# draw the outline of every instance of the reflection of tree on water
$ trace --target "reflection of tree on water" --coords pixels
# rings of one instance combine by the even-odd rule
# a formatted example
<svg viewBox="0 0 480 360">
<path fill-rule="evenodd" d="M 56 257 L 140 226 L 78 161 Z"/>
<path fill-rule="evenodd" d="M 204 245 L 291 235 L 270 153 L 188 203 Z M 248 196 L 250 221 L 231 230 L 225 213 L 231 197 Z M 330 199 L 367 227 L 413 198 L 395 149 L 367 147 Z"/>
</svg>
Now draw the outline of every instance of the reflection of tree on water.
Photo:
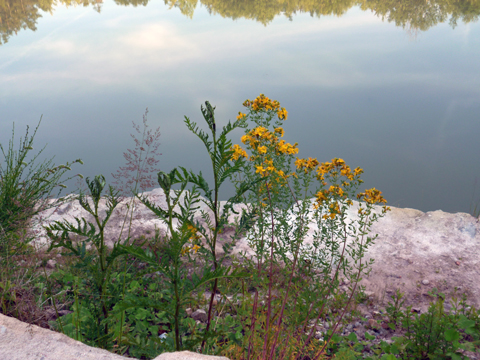
<svg viewBox="0 0 480 360">
<path fill-rule="evenodd" d="M 480 0 L 200 0 L 201 4 L 205 6 L 211 14 L 217 14 L 223 17 L 235 19 L 242 18 L 251 19 L 267 25 L 278 15 L 284 15 L 291 19 L 297 13 L 308 13 L 312 16 L 333 15 L 340 16 L 354 6 L 358 6 L 365 11 L 370 10 L 381 18 L 404 28 L 411 32 L 424 31 L 439 23 L 448 22 L 453 28 L 460 20 L 466 23 L 478 20 L 480 12 Z M 24 29 L 36 30 L 36 24 L 40 10 L 51 13 L 56 5 L 61 4 L 69 6 L 92 6 L 100 13 L 102 0 L 0 0 L 0 43 L 5 43 L 12 34 Z M 189 17 L 193 16 L 198 0 L 163 0 L 167 6 L 179 8 L 182 14 Z M 150 0 L 114 0 L 116 4 L 121 5 L 146 6 Z"/>
<path fill-rule="evenodd" d="M 438 23 L 449 22 L 452 27 L 455 27 L 460 20 L 466 23 L 477 20 L 480 13 L 480 0 L 406 0 L 402 1 L 394 0 L 364 0 L 356 2 L 362 10 L 371 10 L 383 20 L 387 20 L 405 28 L 417 31 L 425 31 Z"/>
<path fill-rule="evenodd" d="M 14 33 L 16 34 L 22 29 L 29 29 L 35 31 L 36 27 L 37 19 L 43 16 L 39 12 L 40 10 L 52 13 L 53 7 L 60 3 L 68 6 L 75 5 L 92 6 L 98 11 L 100 12 L 101 0 L 61 0 L 58 2 L 55 0 L 0 0 L 0 44 L 7 42 L 9 37 Z"/>
</svg>

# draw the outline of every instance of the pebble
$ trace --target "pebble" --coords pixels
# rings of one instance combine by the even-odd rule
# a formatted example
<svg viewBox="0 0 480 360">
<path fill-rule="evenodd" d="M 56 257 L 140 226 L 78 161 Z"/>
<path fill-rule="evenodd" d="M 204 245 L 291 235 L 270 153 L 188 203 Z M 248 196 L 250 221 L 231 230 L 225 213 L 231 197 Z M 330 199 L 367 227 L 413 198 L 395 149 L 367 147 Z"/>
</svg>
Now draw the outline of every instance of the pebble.
<svg viewBox="0 0 480 360">
<path fill-rule="evenodd" d="M 424 285 L 427 285 L 431 282 L 429 280 L 425 279 L 423 280 L 422 281 L 423 286 Z"/>
<path fill-rule="evenodd" d="M 191 317 L 195 320 L 201 322 L 206 322 L 208 317 L 206 311 L 201 309 L 199 309 L 197 310 L 191 314 Z"/>
</svg>

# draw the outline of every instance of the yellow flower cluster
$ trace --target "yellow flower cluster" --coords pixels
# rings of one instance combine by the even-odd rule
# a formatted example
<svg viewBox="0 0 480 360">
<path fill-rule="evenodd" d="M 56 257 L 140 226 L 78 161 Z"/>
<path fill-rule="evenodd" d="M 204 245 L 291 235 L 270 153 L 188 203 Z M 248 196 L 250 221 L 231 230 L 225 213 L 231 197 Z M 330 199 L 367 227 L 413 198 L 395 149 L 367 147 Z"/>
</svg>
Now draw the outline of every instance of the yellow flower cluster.
<svg viewBox="0 0 480 360">
<path fill-rule="evenodd" d="M 324 214 L 322 218 L 326 220 L 326 219 L 330 218 L 332 220 L 335 218 L 338 213 L 340 213 L 340 209 L 337 201 L 329 205 L 329 210 L 330 214 Z"/>
<path fill-rule="evenodd" d="M 327 190 L 322 190 L 318 192 L 315 196 L 316 196 L 316 203 L 314 204 L 314 208 L 317 209 L 326 201 L 329 196 L 330 195 L 331 195 L 335 198 L 340 198 L 344 199 L 348 198 L 344 191 L 340 186 L 336 185 L 331 185 L 329 189 Z M 351 200 L 347 200 L 347 205 L 351 205 L 353 204 Z"/>
<path fill-rule="evenodd" d="M 239 112 L 236 118 L 238 120 L 239 120 L 245 117 L 247 115 L 241 112 Z"/>
<path fill-rule="evenodd" d="M 331 162 L 325 162 L 320 165 L 317 170 L 317 179 L 323 181 L 324 179 L 324 175 L 330 172 L 332 176 L 336 176 L 339 174 L 345 177 L 351 181 L 357 176 L 363 173 L 363 169 L 358 167 L 352 172 L 350 166 L 346 165 L 343 159 L 338 158 L 334 158 Z M 349 183 L 343 183 L 347 185 Z"/>
<path fill-rule="evenodd" d="M 237 160 L 241 157 L 247 158 L 248 160 L 248 156 L 245 150 L 241 148 L 238 144 L 236 144 L 231 147 L 230 150 L 234 151 L 232 158 L 233 160 Z"/>
<path fill-rule="evenodd" d="M 248 107 L 252 107 L 253 110 L 256 111 L 263 109 L 268 110 L 276 110 L 280 109 L 280 103 L 276 100 L 272 100 L 267 97 L 263 94 L 260 94 L 256 99 L 252 101 L 248 99 L 243 103 L 243 106 Z"/>
<path fill-rule="evenodd" d="M 288 113 L 285 108 L 281 108 L 281 109 L 277 111 L 277 115 L 279 119 L 284 120 L 286 120 L 288 115 Z"/>
<path fill-rule="evenodd" d="M 296 144 L 292 145 L 289 143 L 287 143 L 283 140 L 281 140 L 277 145 L 277 150 L 279 153 L 293 155 L 293 154 L 297 154 L 299 150 L 297 147 L 299 143 L 294 143 Z"/>
<path fill-rule="evenodd" d="M 261 164 L 255 165 L 256 171 L 259 174 L 264 177 L 274 174 L 278 175 L 279 180 L 283 180 L 290 176 L 285 174 L 284 171 L 276 169 L 273 164 L 273 160 L 268 156 L 268 149 L 270 148 L 274 151 L 276 155 L 285 154 L 292 155 L 298 153 L 297 143 L 293 144 L 287 143 L 283 140 L 279 140 L 278 136 L 283 137 L 284 131 L 282 127 L 275 128 L 273 132 L 268 131 L 265 127 L 258 126 L 242 137 L 241 141 L 255 151 L 256 150 L 259 156 L 251 156 L 249 160 L 254 161 L 260 157 L 262 158 Z"/>
<path fill-rule="evenodd" d="M 241 142 L 249 146 L 254 150 L 256 150 L 261 154 L 267 154 L 267 147 L 264 145 L 260 145 L 265 141 L 269 141 L 273 145 L 275 145 L 275 149 L 278 154 L 294 154 L 298 153 L 297 143 L 293 144 L 287 143 L 283 140 L 279 140 L 277 133 L 282 138 L 284 134 L 284 130 L 280 127 L 275 129 L 273 133 L 268 131 L 265 127 L 259 126 L 250 131 L 249 133 L 241 137 Z"/>
<path fill-rule="evenodd" d="M 197 229 L 193 226 L 189 224 L 187 226 L 187 231 L 190 235 L 189 240 L 189 242 L 193 244 L 194 245 L 187 245 L 182 248 L 181 252 L 181 256 L 183 256 L 192 251 L 195 253 L 202 247 L 197 244 L 201 237 L 198 233 Z"/>
<path fill-rule="evenodd" d="M 285 173 L 281 170 L 276 169 L 273 164 L 273 161 L 270 159 L 265 159 L 262 165 L 256 165 L 256 173 L 258 173 L 264 177 L 268 176 L 268 175 L 273 173 L 277 174 L 280 178 L 285 178 Z"/>
<path fill-rule="evenodd" d="M 366 189 L 364 193 L 361 193 L 357 194 L 357 199 L 361 200 L 363 198 L 365 202 L 370 203 L 368 204 L 386 203 L 387 201 L 383 198 L 382 193 L 382 192 L 374 188 L 370 189 Z"/>
<path fill-rule="evenodd" d="M 313 170 L 317 165 L 318 167 L 319 163 L 317 159 L 309 157 L 308 159 L 303 159 L 297 158 L 297 160 L 295 161 L 295 165 L 299 171 L 303 169 L 305 172 L 306 173 L 311 170 Z"/>
<path fill-rule="evenodd" d="M 284 135 L 284 129 L 280 127 L 274 129 L 274 133 L 276 133 L 280 134 L 280 137 L 283 137 Z"/>
<path fill-rule="evenodd" d="M 287 120 L 288 113 L 284 107 L 280 107 L 280 103 L 276 100 L 272 100 L 267 97 L 263 94 L 261 94 L 254 100 L 247 99 L 243 104 L 246 107 L 250 107 L 254 111 L 265 110 L 270 111 L 268 110 L 276 111 L 279 119 L 283 120 Z"/>
</svg>

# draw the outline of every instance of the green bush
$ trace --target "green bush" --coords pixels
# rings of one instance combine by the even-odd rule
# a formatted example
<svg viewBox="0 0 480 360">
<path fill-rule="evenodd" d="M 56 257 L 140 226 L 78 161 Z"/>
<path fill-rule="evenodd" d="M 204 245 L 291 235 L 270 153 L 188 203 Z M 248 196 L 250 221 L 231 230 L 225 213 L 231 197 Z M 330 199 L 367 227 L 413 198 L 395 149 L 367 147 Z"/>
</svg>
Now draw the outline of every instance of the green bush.
<svg viewBox="0 0 480 360">
<path fill-rule="evenodd" d="M 16 294 L 24 291 L 25 282 L 29 282 L 31 274 L 31 269 L 17 266 L 20 256 L 31 254 L 33 249 L 27 245 L 35 238 L 30 230 L 32 217 L 47 209 L 55 207 L 63 203 L 67 199 L 58 197 L 65 186 L 61 183 L 72 178 L 62 179 L 63 175 L 69 170 L 74 163 L 83 163 L 78 159 L 65 165 L 56 166 L 52 164 L 53 158 L 38 165 L 35 163 L 45 148 L 41 149 L 36 155 L 29 159 L 29 154 L 33 149 L 33 140 L 40 124 L 40 120 L 32 136 L 28 135 L 29 129 L 27 125 L 25 137 L 20 139 L 18 151 L 14 149 L 15 136 L 13 127 L 12 136 L 7 149 L 0 143 L 3 159 L 0 163 L 0 269 L 0 311 L 5 314 L 13 314 L 22 319 L 23 315 L 19 313 Z M 56 201 L 50 202 L 51 195 L 57 187 L 58 191 Z M 74 176 L 82 176 L 78 174 Z"/>
</svg>

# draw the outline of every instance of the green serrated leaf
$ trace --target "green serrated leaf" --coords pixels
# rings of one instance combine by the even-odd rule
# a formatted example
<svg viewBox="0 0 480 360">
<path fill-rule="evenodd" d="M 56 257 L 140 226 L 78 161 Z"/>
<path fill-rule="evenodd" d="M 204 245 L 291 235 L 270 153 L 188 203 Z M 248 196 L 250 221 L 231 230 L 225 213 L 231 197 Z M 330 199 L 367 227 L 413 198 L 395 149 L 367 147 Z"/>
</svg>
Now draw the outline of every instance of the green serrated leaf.
<svg viewBox="0 0 480 360">
<path fill-rule="evenodd" d="M 353 342 L 357 342 L 358 340 L 358 339 L 357 335 L 353 332 L 351 332 L 347 337 L 347 339 Z"/>
<path fill-rule="evenodd" d="M 395 355 L 389 354 L 384 354 L 381 358 L 381 360 L 396 360 L 396 359 Z"/>
<path fill-rule="evenodd" d="M 453 329 L 449 329 L 445 331 L 444 336 L 445 334 L 445 339 L 450 342 L 457 341 L 460 339 L 460 335 L 459 332 Z"/>
</svg>

